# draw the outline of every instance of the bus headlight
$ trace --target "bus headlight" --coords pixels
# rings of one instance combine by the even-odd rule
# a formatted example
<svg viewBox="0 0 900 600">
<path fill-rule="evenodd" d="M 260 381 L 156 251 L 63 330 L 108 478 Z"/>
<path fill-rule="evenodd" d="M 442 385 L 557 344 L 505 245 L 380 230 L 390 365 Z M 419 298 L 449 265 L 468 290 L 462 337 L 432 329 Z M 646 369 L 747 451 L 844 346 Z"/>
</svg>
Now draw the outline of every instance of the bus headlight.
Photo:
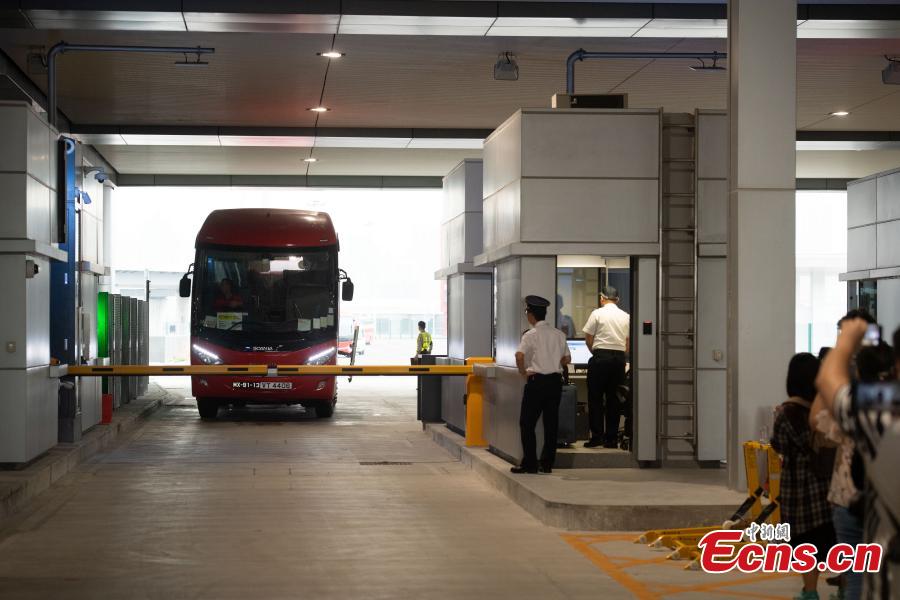
<svg viewBox="0 0 900 600">
<path fill-rule="evenodd" d="M 224 362 L 219 356 L 195 343 L 192 347 L 194 354 L 201 363 L 208 365 L 218 365 Z"/>
<path fill-rule="evenodd" d="M 307 358 L 306 363 L 308 365 L 323 365 L 327 363 L 335 351 L 335 348 L 329 348 Z"/>
</svg>

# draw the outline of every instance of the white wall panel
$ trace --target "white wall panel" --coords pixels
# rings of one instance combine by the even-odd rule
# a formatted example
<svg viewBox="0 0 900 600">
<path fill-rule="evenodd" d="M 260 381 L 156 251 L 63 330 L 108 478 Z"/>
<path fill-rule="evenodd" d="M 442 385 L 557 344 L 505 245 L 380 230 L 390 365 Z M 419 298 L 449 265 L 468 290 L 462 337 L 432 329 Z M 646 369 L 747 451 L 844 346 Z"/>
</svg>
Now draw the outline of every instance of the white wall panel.
<svg viewBox="0 0 900 600">
<path fill-rule="evenodd" d="M 633 342 L 633 354 L 636 358 L 636 386 L 634 400 L 636 458 L 640 461 L 654 461 L 658 459 L 657 448 L 657 336 L 659 327 L 658 318 L 658 261 L 654 258 L 640 258 L 638 262 L 638 271 L 636 279 L 636 314 L 634 319 L 638 322 L 651 321 L 653 325 L 653 335 L 640 334 Z"/>
<path fill-rule="evenodd" d="M 848 230 L 847 238 L 848 252 L 847 267 L 848 271 L 866 270 L 876 268 L 876 225 L 869 225 L 871 226 L 860 227 Z"/>
<path fill-rule="evenodd" d="M 4 281 L 3 290 L 3 314 L 4 318 L 0 319 L 0 343 L 3 347 L 0 353 L 0 369 L 20 369 L 48 364 L 50 359 L 49 336 L 49 326 L 50 312 L 49 306 L 50 272 L 49 262 L 43 258 L 9 254 L 0 254 L 0 281 Z M 26 279 L 26 260 L 34 260 L 40 270 L 35 277 Z M 5 345 L 10 342 L 15 343 L 15 352 L 6 352 Z"/>
<path fill-rule="evenodd" d="M 521 241 L 598 242 L 656 242 L 658 238 L 658 184 L 655 180 L 589 179 L 527 179 L 522 182 Z"/>
<path fill-rule="evenodd" d="M 58 407 L 57 392 L 58 380 L 50 378 L 48 374 L 49 367 L 44 366 L 28 369 L 0 370 L 0 388 L 4 393 L 4 401 L 0 403 L 0 463 L 21 463 L 29 461 L 50 449 L 56 444 L 58 433 Z"/>
<path fill-rule="evenodd" d="M 517 180 L 496 193 L 485 198 L 483 206 L 483 239 L 485 251 L 501 247 L 520 240 L 520 188 L 521 180 Z"/>
<path fill-rule="evenodd" d="M 0 105 L 0 132 L 2 132 L 2 141 L 0 141 L 0 171 L 13 172 L 27 172 L 27 145 L 28 141 L 27 116 L 28 109 L 24 106 L 18 105 Z"/>
<path fill-rule="evenodd" d="M 27 172 L 48 187 L 54 184 L 50 180 L 51 169 L 50 164 L 50 140 L 48 134 L 49 128 L 34 112 L 28 111 L 27 124 L 28 135 L 27 158 Z"/>
<path fill-rule="evenodd" d="M 698 262 L 698 298 L 697 313 L 698 317 L 697 334 L 697 367 L 707 369 L 719 368 L 726 369 L 727 362 L 727 258 L 700 258 Z M 722 353 L 719 358 L 717 352 Z"/>
<path fill-rule="evenodd" d="M 0 173 L 0 208 L 3 212 L 3 217 L 0 221 L 0 238 L 23 239 L 32 239 L 50 244 L 52 234 L 51 225 L 52 199 L 51 190 L 30 176 L 22 173 Z"/>
<path fill-rule="evenodd" d="M 465 212 L 482 212 L 483 187 L 483 160 L 468 159 L 463 162 L 465 169 Z"/>
<path fill-rule="evenodd" d="M 698 184 L 697 197 L 698 239 L 700 243 L 727 243 L 728 204 L 728 187 L 727 180 L 700 180 Z"/>
<path fill-rule="evenodd" d="M 626 114 L 618 113 L 596 114 L 589 111 L 575 109 L 541 113 L 523 112 L 522 177 L 657 178 L 659 173 L 659 114 Z"/>
<path fill-rule="evenodd" d="M 876 222 L 876 179 L 871 179 L 852 184 L 848 184 L 847 193 L 848 227 L 855 227 L 870 224 Z"/>
<path fill-rule="evenodd" d="M 481 254 L 483 250 L 483 214 L 480 210 L 479 212 L 465 212 L 464 251 L 463 256 L 464 262 L 471 263 L 477 255 Z"/>
<path fill-rule="evenodd" d="M 900 171 L 886 175 L 877 177 L 877 218 L 878 222 L 893 219 L 900 219 Z"/>
<path fill-rule="evenodd" d="M 697 159 L 698 177 L 702 179 L 723 179 L 728 177 L 728 171 L 729 149 L 728 145 L 729 135 L 729 126 L 727 114 L 713 114 L 701 112 L 698 115 L 697 132 L 698 154 Z"/>
<path fill-rule="evenodd" d="M 698 422 L 697 459 L 703 461 L 726 460 L 727 450 L 727 373 L 726 369 L 706 370 L 701 369 L 697 373 L 697 416 Z"/>
<path fill-rule="evenodd" d="M 877 224 L 877 267 L 882 268 L 900 266 L 900 220 L 890 221 L 891 222 Z M 859 230 L 854 229 L 849 231 L 854 232 Z M 860 229 L 871 229 L 870 227 Z"/>
<path fill-rule="evenodd" d="M 522 174 L 522 147 L 521 114 L 517 112 L 505 122 L 485 141 L 483 152 L 484 175 L 482 197 L 487 198 L 501 189 L 520 178 Z"/>
<path fill-rule="evenodd" d="M 487 357 L 492 355 L 493 339 L 493 324 L 492 303 L 493 283 L 491 274 L 466 274 L 464 295 L 465 341 L 463 353 L 463 357 Z"/>
<path fill-rule="evenodd" d="M 464 326 L 465 322 L 464 299 L 464 275 L 454 275 L 447 278 L 447 292 L 448 296 L 447 311 L 448 333 L 448 356 L 455 358 L 465 358 L 464 345 Z"/>
</svg>

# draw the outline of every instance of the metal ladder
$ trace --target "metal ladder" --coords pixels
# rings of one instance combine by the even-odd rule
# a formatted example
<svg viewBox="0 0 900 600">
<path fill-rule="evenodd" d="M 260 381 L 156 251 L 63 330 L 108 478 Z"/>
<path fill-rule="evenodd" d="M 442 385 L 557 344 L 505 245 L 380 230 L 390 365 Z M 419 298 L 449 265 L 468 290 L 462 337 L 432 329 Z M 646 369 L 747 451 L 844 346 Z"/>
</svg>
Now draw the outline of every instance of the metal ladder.
<svg viewBox="0 0 900 600">
<path fill-rule="evenodd" d="M 657 443 L 662 463 L 693 461 L 696 456 L 697 437 L 696 398 L 697 248 L 697 224 L 695 144 L 695 120 L 693 114 L 663 114 L 662 130 L 661 198 L 660 215 L 660 279 L 658 353 L 658 407 Z"/>
</svg>

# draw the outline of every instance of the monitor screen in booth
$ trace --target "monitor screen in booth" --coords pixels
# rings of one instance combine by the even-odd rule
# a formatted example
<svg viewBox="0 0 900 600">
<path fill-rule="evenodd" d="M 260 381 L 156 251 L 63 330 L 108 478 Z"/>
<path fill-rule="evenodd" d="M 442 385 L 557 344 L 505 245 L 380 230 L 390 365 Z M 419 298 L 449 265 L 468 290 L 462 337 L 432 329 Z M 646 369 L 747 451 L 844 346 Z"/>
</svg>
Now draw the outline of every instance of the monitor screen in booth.
<svg viewBox="0 0 900 600">
<path fill-rule="evenodd" d="M 583 367 L 587 365 L 592 355 L 585 343 L 584 340 L 568 340 L 567 343 L 572 359 L 572 364 L 578 367 Z"/>
</svg>

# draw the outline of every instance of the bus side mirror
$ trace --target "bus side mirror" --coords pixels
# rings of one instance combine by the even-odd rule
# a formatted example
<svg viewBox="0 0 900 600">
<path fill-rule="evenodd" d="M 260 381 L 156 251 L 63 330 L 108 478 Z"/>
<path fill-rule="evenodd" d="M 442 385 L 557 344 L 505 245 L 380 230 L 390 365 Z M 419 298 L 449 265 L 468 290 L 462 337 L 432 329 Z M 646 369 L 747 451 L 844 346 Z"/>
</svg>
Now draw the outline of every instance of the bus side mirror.
<svg viewBox="0 0 900 600">
<path fill-rule="evenodd" d="M 191 295 L 191 281 L 186 273 L 181 279 L 179 283 L 179 293 L 180 297 L 185 298 L 189 298 Z"/>
<path fill-rule="evenodd" d="M 354 285 L 351 280 L 348 279 L 343 282 L 342 286 L 342 290 L 341 299 L 344 301 L 352 301 L 354 293 Z"/>
</svg>

